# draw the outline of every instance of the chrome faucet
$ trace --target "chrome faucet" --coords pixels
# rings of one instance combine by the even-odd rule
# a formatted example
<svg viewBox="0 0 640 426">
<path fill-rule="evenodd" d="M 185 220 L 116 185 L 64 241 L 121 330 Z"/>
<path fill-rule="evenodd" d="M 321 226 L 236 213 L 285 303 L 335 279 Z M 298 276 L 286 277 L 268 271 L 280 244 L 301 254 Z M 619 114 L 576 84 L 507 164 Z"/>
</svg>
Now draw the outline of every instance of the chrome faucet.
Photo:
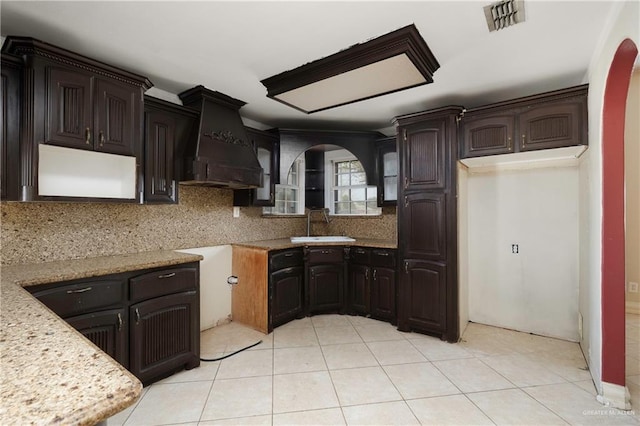
<svg viewBox="0 0 640 426">
<path fill-rule="evenodd" d="M 328 225 L 330 222 L 330 220 L 328 216 L 329 210 L 328 208 L 323 208 L 321 209 L 310 209 L 308 210 L 307 219 L 307 237 L 311 236 L 310 235 L 310 230 L 311 216 L 313 212 L 322 212 L 323 214 L 324 219 Z"/>
</svg>

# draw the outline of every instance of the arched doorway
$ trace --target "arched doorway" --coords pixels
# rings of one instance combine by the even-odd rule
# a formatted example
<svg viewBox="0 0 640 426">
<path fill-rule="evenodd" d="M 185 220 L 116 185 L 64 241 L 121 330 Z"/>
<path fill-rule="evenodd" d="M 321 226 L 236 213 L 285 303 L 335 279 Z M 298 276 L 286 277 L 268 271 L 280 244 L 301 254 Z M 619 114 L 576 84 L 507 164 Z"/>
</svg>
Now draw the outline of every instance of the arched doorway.
<svg viewBox="0 0 640 426">
<path fill-rule="evenodd" d="M 626 100 L 634 63 L 638 50 L 634 42 L 626 38 L 619 46 L 614 56 L 607 78 L 604 96 L 602 132 L 603 144 L 603 188 L 602 267 L 602 381 L 608 383 L 621 386 L 625 386 L 625 293 L 624 289 L 625 279 L 625 227 L 624 222 L 625 206 L 624 183 L 624 135 Z"/>
</svg>

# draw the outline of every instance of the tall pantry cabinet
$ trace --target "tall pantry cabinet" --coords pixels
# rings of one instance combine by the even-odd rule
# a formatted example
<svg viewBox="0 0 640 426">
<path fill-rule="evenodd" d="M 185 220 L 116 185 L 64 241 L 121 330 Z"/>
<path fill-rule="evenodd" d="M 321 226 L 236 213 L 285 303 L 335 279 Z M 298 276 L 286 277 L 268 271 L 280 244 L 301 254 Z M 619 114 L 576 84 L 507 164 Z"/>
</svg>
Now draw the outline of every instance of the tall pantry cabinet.
<svg viewBox="0 0 640 426">
<path fill-rule="evenodd" d="M 457 238 L 457 191 L 456 172 L 458 129 L 458 123 L 462 107 L 446 107 L 398 117 L 394 120 L 397 128 L 399 155 L 398 214 L 398 244 L 399 266 L 398 299 L 398 329 L 402 331 L 416 331 L 438 336 L 452 343 L 459 339 L 458 314 Z"/>
</svg>

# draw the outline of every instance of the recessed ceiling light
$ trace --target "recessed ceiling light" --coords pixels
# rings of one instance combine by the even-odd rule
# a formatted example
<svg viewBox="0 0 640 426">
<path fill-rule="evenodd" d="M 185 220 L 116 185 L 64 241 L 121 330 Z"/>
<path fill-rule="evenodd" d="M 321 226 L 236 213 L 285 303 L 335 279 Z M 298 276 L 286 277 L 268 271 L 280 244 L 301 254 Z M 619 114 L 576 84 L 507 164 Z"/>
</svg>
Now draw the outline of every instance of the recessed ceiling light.
<svg viewBox="0 0 640 426">
<path fill-rule="evenodd" d="M 267 88 L 267 96 L 306 113 L 312 113 L 433 82 L 433 74 L 440 66 L 416 28 L 413 24 L 363 43 L 355 45 L 332 55 L 265 79 L 260 82 Z"/>
</svg>

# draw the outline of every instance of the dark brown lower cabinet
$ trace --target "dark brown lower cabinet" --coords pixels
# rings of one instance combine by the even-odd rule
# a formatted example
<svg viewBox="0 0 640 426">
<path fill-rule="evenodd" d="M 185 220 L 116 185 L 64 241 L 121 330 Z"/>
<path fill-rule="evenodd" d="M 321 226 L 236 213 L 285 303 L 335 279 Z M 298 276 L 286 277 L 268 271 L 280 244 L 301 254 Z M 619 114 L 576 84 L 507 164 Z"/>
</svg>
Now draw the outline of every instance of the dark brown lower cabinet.
<svg viewBox="0 0 640 426">
<path fill-rule="evenodd" d="M 367 265 L 351 264 L 349 266 L 348 294 L 349 306 L 348 312 L 363 315 L 369 315 L 371 311 L 370 294 L 371 294 L 370 273 L 371 268 Z"/>
<path fill-rule="evenodd" d="M 418 260 L 405 260 L 400 277 L 401 295 L 398 322 L 398 329 L 402 331 L 416 330 L 431 333 L 443 332 L 446 327 L 446 265 L 442 262 Z"/>
<path fill-rule="evenodd" d="M 396 289 L 395 270 L 390 268 L 382 267 L 374 267 L 372 275 L 370 311 L 373 318 L 390 322 L 396 324 Z"/>
<path fill-rule="evenodd" d="M 200 358 L 199 262 L 170 267 L 128 272 L 85 279 L 26 287 L 34 296 L 110 356 L 130 371 L 146 385 L 165 377 L 182 368 L 189 369 L 199 366 Z"/>
<path fill-rule="evenodd" d="M 131 306 L 129 314 L 132 319 L 130 325 L 131 340 L 130 371 L 145 384 L 171 374 L 176 370 L 181 368 L 190 369 L 198 366 L 200 362 L 199 357 L 199 336 L 200 330 L 192 327 L 194 314 L 198 313 L 198 295 L 196 290 L 192 291 L 154 298 Z"/>
<path fill-rule="evenodd" d="M 344 313 L 345 309 L 344 302 L 344 263 L 335 264 L 315 265 L 308 267 L 309 281 L 308 279 L 309 299 L 308 313 Z"/>
<path fill-rule="evenodd" d="M 128 339 L 129 337 L 126 311 L 122 308 L 80 315 L 66 319 L 66 322 L 82 334 L 93 343 L 127 369 L 129 363 L 128 352 Z"/>
<path fill-rule="evenodd" d="M 304 311 L 304 270 L 303 266 L 293 266 L 270 273 L 270 297 L 271 301 L 270 316 L 270 323 L 272 328 L 286 323 L 302 315 Z"/>
</svg>

